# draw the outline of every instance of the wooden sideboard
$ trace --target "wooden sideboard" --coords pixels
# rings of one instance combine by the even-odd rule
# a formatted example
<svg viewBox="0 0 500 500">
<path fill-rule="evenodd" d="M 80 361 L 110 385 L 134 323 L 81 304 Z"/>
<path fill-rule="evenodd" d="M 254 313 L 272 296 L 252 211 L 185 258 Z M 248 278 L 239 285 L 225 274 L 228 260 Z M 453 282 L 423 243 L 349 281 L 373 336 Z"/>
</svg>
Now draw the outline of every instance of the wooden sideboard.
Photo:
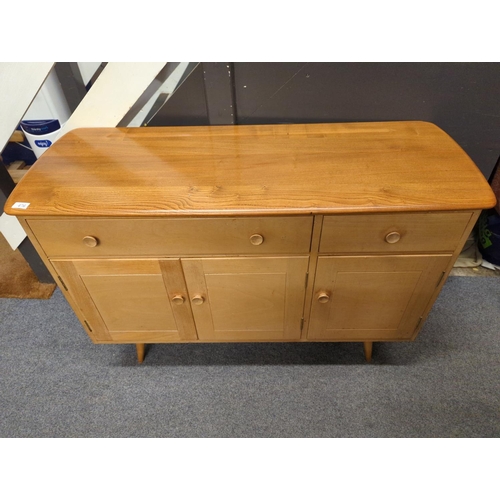
<svg viewBox="0 0 500 500">
<path fill-rule="evenodd" d="M 497 200 L 483 176 L 463 150 L 443 130 L 427 122 L 386 122 L 376 123 L 77 129 L 65 135 L 36 162 L 8 199 L 4 211 L 17 216 L 94 343 L 136 343 L 139 362 L 143 361 L 145 344 L 170 342 L 351 341 L 363 343 L 366 359 L 370 361 L 373 341 L 412 341 L 418 333 L 482 209 L 493 207 Z"/>
</svg>

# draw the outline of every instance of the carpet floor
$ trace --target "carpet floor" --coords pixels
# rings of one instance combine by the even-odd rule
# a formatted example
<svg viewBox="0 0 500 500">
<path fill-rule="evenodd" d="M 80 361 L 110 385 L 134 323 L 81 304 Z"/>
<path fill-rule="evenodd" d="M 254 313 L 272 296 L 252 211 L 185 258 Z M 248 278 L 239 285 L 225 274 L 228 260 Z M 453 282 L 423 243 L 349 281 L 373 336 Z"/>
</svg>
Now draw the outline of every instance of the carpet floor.
<svg viewBox="0 0 500 500">
<path fill-rule="evenodd" d="M 2 233 L 0 233 L 0 298 L 16 298 L 39 299 L 47 299 L 51 297 L 55 289 L 55 284 L 41 283 L 38 279 L 33 271 L 22 255 L 19 250 L 12 250 Z"/>
<path fill-rule="evenodd" d="M 418 437 L 500 437 L 500 279 L 496 277 L 450 277 L 417 340 L 412 343 L 382 343 L 374 345 L 373 364 L 365 364 L 361 344 L 338 343 L 296 344 L 217 344 L 151 345 L 143 365 L 137 365 L 134 345 L 92 345 L 59 290 L 48 300 L 0 299 L 0 437 Z"/>
</svg>

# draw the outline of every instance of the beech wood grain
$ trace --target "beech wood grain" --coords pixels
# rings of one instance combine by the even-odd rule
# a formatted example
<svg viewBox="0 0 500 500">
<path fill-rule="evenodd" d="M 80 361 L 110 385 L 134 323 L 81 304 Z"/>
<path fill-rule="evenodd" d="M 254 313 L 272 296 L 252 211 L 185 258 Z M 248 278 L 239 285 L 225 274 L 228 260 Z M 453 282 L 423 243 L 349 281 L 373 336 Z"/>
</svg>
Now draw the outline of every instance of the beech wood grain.
<svg viewBox="0 0 500 500">
<path fill-rule="evenodd" d="M 305 253 L 309 251 L 313 219 L 311 216 L 303 217 L 294 217 L 184 218 L 145 218 L 141 219 L 131 218 L 85 218 L 29 219 L 30 227 L 49 256 L 99 257 L 106 256 L 148 256 L 218 254 L 232 254 Z M 91 247 L 83 241 L 91 234 L 97 243 Z M 252 244 L 252 236 L 261 236 L 260 244 Z"/>
<path fill-rule="evenodd" d="M 324 220 L 320 248 L 320 253 L 363 253 L 367 252 L 380 253 L 429 252 L 454 251 L 473 213 L 474 212 L 451 212 L 396 214 L 371 214 L 326 216 Z"/>
<path fill-rule="evenodd" d="M 390 339 L 409 340 L 416 328 L 427 304 L 445 271 L 452 255 L 448 254 L 440 255 L 422 255 L 349 256 L 319 257 L 315 285 L 317 300 L 313 301 L 308 339 L 373 341 Z M 328 295 L 328 300 L 322 301 L 321 297 Z"/>
<path fill-rule="evenodd" d="M 282 257 L 181 259 L 188 290 L 193 304 L 192 311 L 200 340 L 267 340 L 282 339 L 299 340 L 301 332 L 301 321 L 305 292 L 305 277 L 308 266 L 308 257 Z"/>
</svg>

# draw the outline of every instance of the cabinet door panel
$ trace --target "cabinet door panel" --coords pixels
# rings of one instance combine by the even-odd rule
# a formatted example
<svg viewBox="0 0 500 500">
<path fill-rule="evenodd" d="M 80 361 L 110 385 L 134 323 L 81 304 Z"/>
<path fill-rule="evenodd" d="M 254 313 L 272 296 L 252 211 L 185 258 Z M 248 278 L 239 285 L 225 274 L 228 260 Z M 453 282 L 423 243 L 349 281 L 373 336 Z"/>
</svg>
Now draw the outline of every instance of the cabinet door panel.
<svg viewBox="0 0 500 500">
<path fill-rule="evenodd" d="M 318 260 L 308 339 L 343 340 L 385 340 L 408 339 L 412 336 L 421 316 L 449 262 L 452 255 L 400 256 L 321 257 Z"/>
<path fill-rule="evenodd" d="M 200 340 L 240 341 L 255 340 L 299 340 L 305 290 L 305 277 L 308 261 L 308 257 L 288 257 L 286 258 L 257 258 L 183 259 L 182 263 L 190 298 L 201 297 L 196 305 L 193 301 L 192 310 Z"/>
<path fill-rule="evenodd" d="M 286 296 L 286 274 L 239 274 L 237 280 L 234 274 L 219 275 L 209 274 L 205 275 L 206 284 L 209 291 L 212 316 L 215 330 L 240 330 L 242 325 L 254 330 L 261 330 L 282 331 L 284 327 L 284 319 L 283 306 Z M 239 314 L 233 314 L 236 308 Z"/>
<path fill-rule="evenodd" d="M 167 261 L 149 260 L 122 260 L 103 259 L 99 260 L 57 260 L 51 261 L 63 278 L 71 293 L 80 307 L 96 339 L 120 342 L 156 342 L 182 340 L 193 340 L 197 338 L 188 300 L 179 259 L 171 259 Z M 183 296 L 185 300 L 180 304 L 171 301 L 175 295 Z"/>
<path fill-rule="evenodd" d="M 100 275 L 80 276 L 107 328 L 111 332 L 140 331 L 175 331 L 177 327 L 171 306 L 165 299 L 165 285 L 161 275 Z"/>
</svg>

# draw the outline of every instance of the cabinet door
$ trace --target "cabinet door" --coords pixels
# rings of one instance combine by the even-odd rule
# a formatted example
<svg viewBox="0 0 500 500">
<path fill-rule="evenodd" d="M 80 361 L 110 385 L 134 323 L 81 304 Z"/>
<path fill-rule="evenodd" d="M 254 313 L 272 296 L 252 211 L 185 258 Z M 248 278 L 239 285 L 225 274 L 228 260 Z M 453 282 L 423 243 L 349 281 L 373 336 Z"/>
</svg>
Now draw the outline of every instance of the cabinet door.
<svg viewBox="0 0 500 500">
<path fill-rule="evenodd" d="M 321 257 L 318 260 L 311 313 L 311 319 L 308 331 L 308 339 L 350 341 L 401 340 L 410 338 L 415 330 L 424 311 L 450 260 L 451 255 L 400 255 L 396 256 Z"/>
<path fill-rule="evenodd" d="M 263 258 L 215 258 L 181 259 L 199 339 L 218 341 L 249 341 L 296 340 L 300 339 L 308 257 Z"/>
<path fill-rule="evenodd" d="M 193 340 L 197 338 L 179 259 L 158 260 L 154 259 L 132 260 L 97 259 L 93 260 L 53 260 L 52 262 L 84 316 L 95 340 L 132 343 Z"/>
</svg>

